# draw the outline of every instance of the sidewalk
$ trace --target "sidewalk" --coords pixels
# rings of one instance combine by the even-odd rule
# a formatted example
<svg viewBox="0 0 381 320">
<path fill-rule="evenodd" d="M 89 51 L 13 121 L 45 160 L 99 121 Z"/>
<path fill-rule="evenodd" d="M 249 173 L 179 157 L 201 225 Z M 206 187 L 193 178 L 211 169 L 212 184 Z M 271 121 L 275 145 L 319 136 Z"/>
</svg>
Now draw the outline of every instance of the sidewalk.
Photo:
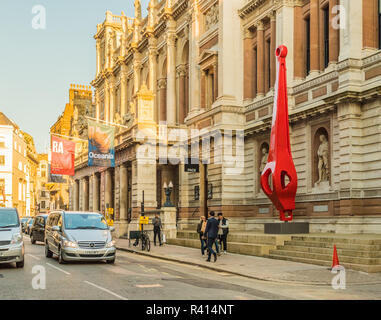
<svg viewBox="0 0 381 320">
<path fill-rule="evenodd" d="M 150 252 L 142 251 L 141 248 L 129 247 L 129 240 L 117 239 L 116 246 L 118 250 L 130 252 L 155 258 L 170 261 L 192 265 L 213 270 L 217 272 L 222 272 L 254 279 L 282 283 L 286 283 L 310 285 L 319 285 L 330 286 L 332 280 L 335 275 L 325 267 L 294 262 L 260 257 L 242 255 L 229 253 L 226 255 L 219 256 L 217 262 L 206 262 L 206 257 L 202 257 L 200 250 L 192 248 L 169 245 L 159 246 L 155 247 L 152 243 Z M 350 270 L 346 270 L 346 280 L 347 285 L 351 285 L 372 284 L 381 283 L 381 274 L 368 274 L 361 272 Z"/>
</svg>

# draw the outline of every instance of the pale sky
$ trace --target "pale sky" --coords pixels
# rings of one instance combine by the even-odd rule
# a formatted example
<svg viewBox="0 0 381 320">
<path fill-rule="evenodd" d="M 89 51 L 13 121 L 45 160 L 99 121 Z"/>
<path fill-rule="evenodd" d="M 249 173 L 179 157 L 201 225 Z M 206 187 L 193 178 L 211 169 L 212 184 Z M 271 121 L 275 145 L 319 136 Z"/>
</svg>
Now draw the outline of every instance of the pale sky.
<svg viewBox="0 0 381 320">
<path fill-rule="evenodd" d="M 68 91 L 71 83 L 89 85 L 95 76 L 96 60 L 95 41 L 93 37 L 96 32 L 96 25 L 104 21 L 106 11 L 109 10 L 114 14 L 120 15 L 123 10 L 127 16 L 133 16 L 134 11 L 133 6 L 134 0 L 0 0 L 0 110 L 17 123 L 23 131 L 27 132 L 33 136 L 38 152 L 45 152 L 49 144 L 49 130 L 62 112 L 68 100 Z M 32 26 L 32 20 L 36 14 L 32 14 L 32 8 L 37 5 L 42 5 L 46 10 L 46 30 L 35 30 Z M 149 0 L 142 0 L 143 16 L 145 16 Z"/>
</svg>

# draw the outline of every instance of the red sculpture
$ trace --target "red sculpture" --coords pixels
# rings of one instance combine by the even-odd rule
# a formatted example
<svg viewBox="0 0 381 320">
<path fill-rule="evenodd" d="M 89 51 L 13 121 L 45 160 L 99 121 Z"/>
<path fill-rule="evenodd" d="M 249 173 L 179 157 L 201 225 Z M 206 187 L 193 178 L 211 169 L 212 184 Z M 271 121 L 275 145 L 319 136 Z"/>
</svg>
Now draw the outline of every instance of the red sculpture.
<svg viewBox="0 0 381 320">
<path fill-rule="evenodd" d="M 289 130 L 288 103 L 286 75 L 286 58 L 288 51 L 286 46 L 281 46 L 275 51 L 278 61 L 277 78 L 275 88 L 275 94 L 269 154 L 267 164 L 261 176 L 261 185 L 264 192 L 280 212 L 280 221 L 292 221 L 293 217 L 292 211 L 295 209 L 295 199 L 297 188 L 297 176 L 291 152 Z M 272 188 L 270 187 L 269 180 L 271 174 Z M 289 181 L 286 181 L 286 176 Z"/>
</svg>

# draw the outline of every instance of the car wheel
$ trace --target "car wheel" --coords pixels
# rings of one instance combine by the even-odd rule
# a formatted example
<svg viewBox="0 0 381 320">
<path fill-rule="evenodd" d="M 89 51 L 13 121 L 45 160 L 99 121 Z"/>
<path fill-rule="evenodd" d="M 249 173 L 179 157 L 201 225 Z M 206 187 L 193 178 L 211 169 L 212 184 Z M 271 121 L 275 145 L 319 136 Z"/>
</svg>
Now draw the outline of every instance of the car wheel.
<svg viewBox="0 0 381 320">
<path fill-rule="evenodd" d="M 32 232 L 30 239 L 31 239 L 31 243 L 34 244 L 36 243 L 36 241 L 33 236 L 33 234 Z"/>
<path fill-rule="evenodd" d="M 45 255 L 47 258 L 51 258 L 52 257 L 52 253 L 49 248 L 48 242 L 46 242 L 45 245 Z"/>
<path fill-rule="evenodd" d="M 16 267 L 19 268 L 23 268 L 24 266 L 24 259 L 23 261 L 17 262 L 16 263 Z"/>
<path fill-rule="evenodd" d="M 114 259 L 110 260 L 106 260 L 107 264 L 114 264 L 115 262 L 115 256 Z"/>
<path fill-rule="evenodd" d="M 65 262 L 64 258 L 63 260 L 63 255 L 61 247 L 59 247 L 58 260 L 59 264 L 64 264 Z"/>
</svg>

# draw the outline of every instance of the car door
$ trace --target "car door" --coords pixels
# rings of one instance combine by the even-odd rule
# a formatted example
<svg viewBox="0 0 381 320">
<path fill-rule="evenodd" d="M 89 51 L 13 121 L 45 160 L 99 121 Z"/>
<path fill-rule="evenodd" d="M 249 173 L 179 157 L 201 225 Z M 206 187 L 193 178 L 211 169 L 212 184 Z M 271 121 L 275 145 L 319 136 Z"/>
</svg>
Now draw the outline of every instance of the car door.
<svg viewBox="0 0 381 320">
<path fill-rule="evenodd" d="M 54 250 L 53 232 L 52 227 L 54 226 L 54 222 L 57 218 L 57 217 L 56 213 L 51 213 L 48 218 L 48 222 L 46 226 L 46 231 L 45 235 L 46 237 L 46 241 L 48 242 L 50 251 L 51 250 Z"/>
<path fill-rule="evenodd" d="M 39 241 L 43 241 L 44 239 L 44 218 L 42 217 L 37 217 L 36 220 L 34 228 L 34 235 L 35 239 Z"/>
<path fill-rule="evenodd" d="M 60 227 L 60 231 L 52 231 L 53 245 L 53 249 L 56 254 L 58 254 L 58 249 L 61 242 L 62 234 L 62 215 L 61 213 L 57 213 L 57 216 L 55 220 L 54 218 L 54 222 L 53 226 L 56 226 Z"/>
</svg>

